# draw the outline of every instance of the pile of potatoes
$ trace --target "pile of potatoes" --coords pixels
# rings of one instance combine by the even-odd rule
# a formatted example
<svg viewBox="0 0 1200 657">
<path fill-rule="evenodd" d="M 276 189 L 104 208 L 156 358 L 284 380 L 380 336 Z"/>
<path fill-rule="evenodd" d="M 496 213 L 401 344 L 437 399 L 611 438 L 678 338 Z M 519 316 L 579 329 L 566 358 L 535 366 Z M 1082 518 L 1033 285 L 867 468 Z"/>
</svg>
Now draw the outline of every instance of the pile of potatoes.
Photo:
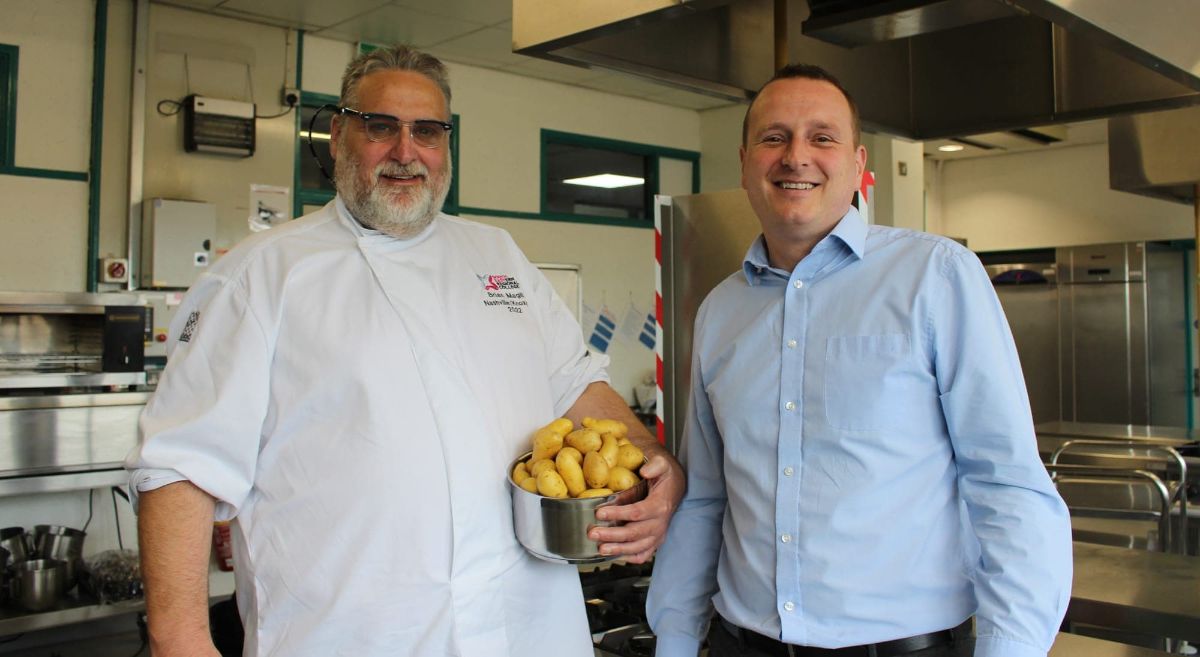
<svg viewBox="0 0 1200 657">
<path fill-rule="evenodd" d="M 634 487 L 640 480 L 636 472 L 644 462 L 643 452 L 626 438 L 628 428 L 622 421 L 585 417 L 582 421 L 583 427 L 576 430 L 572 421 L 565 418 L 559 418 L 536 431 L 533 438 L 532 457 L 516 465 L 511 475 L 513 482 L 529 492 L 552 498 L 583 498 L 602 497 Z"/>
</svg>

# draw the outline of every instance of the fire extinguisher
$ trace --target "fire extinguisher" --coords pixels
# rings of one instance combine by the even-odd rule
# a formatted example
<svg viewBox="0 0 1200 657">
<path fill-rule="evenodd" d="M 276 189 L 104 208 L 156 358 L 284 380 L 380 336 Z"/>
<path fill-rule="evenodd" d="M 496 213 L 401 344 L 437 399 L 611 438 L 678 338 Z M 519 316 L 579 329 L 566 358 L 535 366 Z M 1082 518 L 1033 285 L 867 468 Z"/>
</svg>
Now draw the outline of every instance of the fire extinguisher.
<svg viewBox="0 0 1200 657">
<path fill-rule="evenodd" d="M 214 522 L 213 531 L 213 550 L 219 570 L 229 572 L 234 570 L 233 553 L 230 522 L 226 521 Z"/>
</svg>

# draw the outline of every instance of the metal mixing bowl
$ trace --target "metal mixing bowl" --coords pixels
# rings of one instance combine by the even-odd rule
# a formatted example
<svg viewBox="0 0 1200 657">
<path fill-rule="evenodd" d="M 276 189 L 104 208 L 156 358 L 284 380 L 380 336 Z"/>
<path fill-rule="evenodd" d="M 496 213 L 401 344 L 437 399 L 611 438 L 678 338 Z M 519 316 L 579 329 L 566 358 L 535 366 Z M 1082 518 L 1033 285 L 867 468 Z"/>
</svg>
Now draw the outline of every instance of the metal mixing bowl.
<svg viewBox="0 0 1200 657">
<path fill-rule="evenodd" d="M 603 498 L 565 499 L 550 498 L 526 491 L 512 481 L 511 474 L 517 463 L 528 459 L 533 452 L 528 452 L 510 463 L 505 474 L 512 498 L 514 529 L 518 540 L 525 549 L 538 558 L 557 563 L 583 564 L 604 562 L 617 558 L 600 554 L 596 543 L 587 538 L 587 530 L 593 526 L 613 526 L 621 523 L 596 520 L 594 511 L 601 506 L 632 503 L 645 498 L 650 485 L 643 479 L 630 489 Z"/>
</svg>

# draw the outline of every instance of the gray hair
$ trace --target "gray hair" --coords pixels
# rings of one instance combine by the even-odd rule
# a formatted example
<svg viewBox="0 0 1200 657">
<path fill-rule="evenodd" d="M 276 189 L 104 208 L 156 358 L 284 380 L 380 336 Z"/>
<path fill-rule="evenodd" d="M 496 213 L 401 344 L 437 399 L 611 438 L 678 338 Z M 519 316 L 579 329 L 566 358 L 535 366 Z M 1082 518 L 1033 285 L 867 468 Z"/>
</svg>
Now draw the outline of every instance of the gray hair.
<svg viewBox="0 0 1200 657">
<path fill-rule="evenodd" d="M 384 70 L 411 71 L 425 76 L 437 85 L 442 91 L 449 111 L 451 95 L 448 75 L 444 64 L 437 58 L 404 45 L 396 45 L 389 47 L 376 49 L 359 55 L 346 67 L 342 80 L 340 103 L 343 107 L 354 107 L 357 103 L 358 85 L 362 78 L 371 73 Z"/>
</svg>

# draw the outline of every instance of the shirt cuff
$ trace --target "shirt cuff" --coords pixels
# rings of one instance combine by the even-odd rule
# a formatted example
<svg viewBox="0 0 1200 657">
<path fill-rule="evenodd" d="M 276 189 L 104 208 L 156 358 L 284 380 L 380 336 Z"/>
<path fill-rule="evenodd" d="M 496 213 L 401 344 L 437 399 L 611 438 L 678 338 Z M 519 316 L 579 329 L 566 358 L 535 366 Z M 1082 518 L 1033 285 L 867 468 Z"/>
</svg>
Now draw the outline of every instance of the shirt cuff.
<svg viewBox="0 0 1200 657">
<path fill-rule="evenodd" d="M 136 514 L 139 506 L 139 493 L 154 490 L 173 483 L 186 480 L 185 476 L 172 469 L 138 469 L 130 472 L 129 491 L 131 495 L 130 502 Z"/>
<path fill-rule="evenodd" d="M 697 657 L 700 647 L 700 640 L 684 635 L 657 635 L 656 640 L 655 657 Z"/>
<path fill-rule="evenodd" d="M 986 636 L 976 638 L 974 657 L 1047 657 L 1047 651 L 1027 644 L 994 636 Z"/>
</svg>

